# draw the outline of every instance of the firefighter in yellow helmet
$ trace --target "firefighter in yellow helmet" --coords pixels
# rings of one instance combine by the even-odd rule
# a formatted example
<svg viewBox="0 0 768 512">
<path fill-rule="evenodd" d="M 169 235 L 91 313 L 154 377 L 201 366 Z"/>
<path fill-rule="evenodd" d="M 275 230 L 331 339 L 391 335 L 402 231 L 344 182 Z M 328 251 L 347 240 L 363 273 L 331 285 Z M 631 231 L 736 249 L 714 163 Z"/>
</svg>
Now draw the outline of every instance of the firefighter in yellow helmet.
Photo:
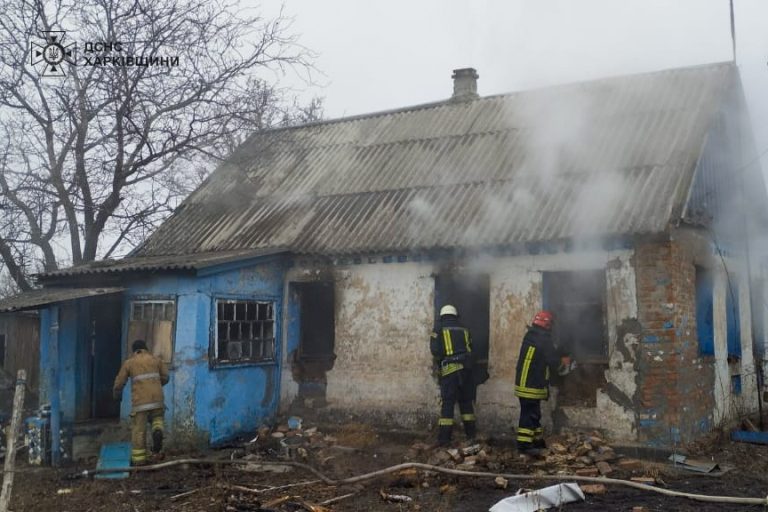
<svg viewBox="0 0 768 512">
<path fill-rule="evenodd" d="M 163 386 L 169 382 L 169 374 L 166 364 L 160 359 L 149 353 L 145 341 L 141 340 L 135 340 L 132 345 L 133 354 L 123 363 L 114 383 L 113 394 L 116 400 L 120 399 L 123 389 L 129 377 L 131 379 L 132 417 L 132 447 L 131 464 L 136 465 L 145 464 L 147 460 L 146 445 L 146 431 L 147 423 L 151 421 L 152 437 L 152 452 L 158 454 L 162 450 L 164 425 L 163 421 L 164 409 Z"/>
<path fill-rule="evenodd" d="M 451 305 L 444 305 L 440 311 L 440 317 L 431 335 L 430 348 L 438 369 L 441 398 L 441 411 L 439 420 L 438 445 L 448 445 L 451 440 L 454 421 L 454 406 L 458 403 L 466 437 L 470 441 L 476 436 L 476 420 L 473 407 L 474 384 L 471 372 L 472 360 L 472 344 L 469 330 L 459 322 L 457 309 Z"/>
</svg>

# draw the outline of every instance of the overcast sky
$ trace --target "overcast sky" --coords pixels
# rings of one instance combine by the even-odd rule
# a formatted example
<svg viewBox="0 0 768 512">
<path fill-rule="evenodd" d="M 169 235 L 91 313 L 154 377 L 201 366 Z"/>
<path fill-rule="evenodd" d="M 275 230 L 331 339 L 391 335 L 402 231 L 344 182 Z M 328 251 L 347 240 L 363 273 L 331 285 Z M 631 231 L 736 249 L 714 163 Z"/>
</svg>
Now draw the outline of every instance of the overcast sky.
<svg viewBox="0 0 768 512">
<path fill-rule="evenodd" d="M 295 18 L 293 30 L 301 36 L 301 43 L 318 53 L 317 66 L 325 75 L 316 77 L 325 87 L 314 89 L 315 94 L 325 97 L 325 115 L 331 118 L 394 108 L 445 99 L 452 93 L 451 69 L 474 66 L 479 72 L 478 93 L 488 95 L 566 82 L 731 60 L 729 0 L 283 0 L 265 0 L 259 4 L 264 15 L 275 15 L 283 3 L 286 14 Z M 737 38 L 737 55 L 759 150 L 768 149 L 768 0 L 734 0 Z M 768 154 L 762 160 L 764 169 L 768 168 Z M 254 0 L 243 0 L 245 5 L 257 5 Z"/>
</svg>

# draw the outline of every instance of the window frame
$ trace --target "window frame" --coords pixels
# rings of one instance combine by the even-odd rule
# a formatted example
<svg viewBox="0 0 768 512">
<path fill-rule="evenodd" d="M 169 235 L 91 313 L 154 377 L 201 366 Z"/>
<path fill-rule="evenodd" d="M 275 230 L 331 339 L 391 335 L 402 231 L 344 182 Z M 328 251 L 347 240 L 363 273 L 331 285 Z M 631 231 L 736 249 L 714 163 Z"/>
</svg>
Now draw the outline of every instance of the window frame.
<svg viewBox="0 0 768 512">
<path fill-rule="evenodd" d="M 133 318 L 134 306 L 136 303 L 151 304 L 172 304 L 174 307 L 174 315 L 172 320 L 175 324 L 177 315 L 177 301 L 175 297 L 153 297 L 149 298 L 145 297 L 130 297 L 128 303 L 129 308 L 128 315 L 128 322 L 138 320 Z M 146 319 L 139 320 L 140 321 L 150 321 Z"/>
<path fill-rule="evenodd" d="M 170 369 L 174 367 L 176 347 L 176 339 L 178 323 L 178 295 L 137 295 L 127 297 L 127 301 L 125 321 L 125 336 L 126 342 L 125 349 L 127 354 L 130 354 L 132 340 L 127 339 L 130 333 L 131 323 L 135 321 L 140 322 L 151 322 L 155 320 L 135 320 L 133 317 L 135 303 L 171 303 L 173 306 L 173 314 L 171 336 L 171 360 L 166 362 Z"/>
<path fill-rule="evenodd" d="M 281 301 L 279 297 L 266 295 L 251 296 L 237 295 L 214 295 L 211 301 L 211 308 L 208 351 L 209 365 L 210 369 L 224 369 L 257 366 L 273 366 L 278 364 L 280 359 L 280 329 Z M 219 349 L 218 328 L 219 321 L 218 316 L 218 306 L 220 302 L 229 303 L 247 303 L 272 304 L 272 357 L 268 359 L 240 359 L 232 361 L 219 359 L 218 351 Z"/>
</svg>

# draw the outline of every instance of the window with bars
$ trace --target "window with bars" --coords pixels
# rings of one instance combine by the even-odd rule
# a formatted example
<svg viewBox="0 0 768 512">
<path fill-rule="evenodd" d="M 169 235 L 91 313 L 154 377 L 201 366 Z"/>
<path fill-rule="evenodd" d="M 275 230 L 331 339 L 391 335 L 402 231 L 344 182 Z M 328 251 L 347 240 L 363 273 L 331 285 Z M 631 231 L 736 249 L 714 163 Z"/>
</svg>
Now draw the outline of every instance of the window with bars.
<svg viewBox="0 0 768 512">
<path fill-rule="evenodd" d="M 127 341 L 128 347 L 126 353 L 130 353 L 133 341 L 137 339 L 144 339 L 147 343 L 149 351 L 164 361 L 168 364 L 172 364 L 174 331 L 176 312 L 176 301 L 171 299 L 163 299 L 161 300 L 133 300 L 130 304 L 130 314 L 129 329 Z"/>
<path fill-rule="evenodd" d="M 221 365 L 270 361 L 274 361 L 275 343 L 275 323 L 274 302 L 264 301 L 230 300 L 216 300 L 216 326 L 215 339 L 212 346 L 214 364 Z"/>
</svg>

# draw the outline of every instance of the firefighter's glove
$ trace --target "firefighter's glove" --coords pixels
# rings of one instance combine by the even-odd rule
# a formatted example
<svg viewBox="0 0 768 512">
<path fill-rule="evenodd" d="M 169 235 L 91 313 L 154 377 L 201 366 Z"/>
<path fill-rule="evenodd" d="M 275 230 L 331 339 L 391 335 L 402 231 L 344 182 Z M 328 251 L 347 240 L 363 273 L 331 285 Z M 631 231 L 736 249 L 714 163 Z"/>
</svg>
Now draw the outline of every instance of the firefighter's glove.
<svg viewBox="0 0 768 512">
<path fill-rule="evenodd" d="M 558 372 L 557 372 L 559 376 L 565 376 L 571 373 L 576 367 L 576 362 L 571 359 L 571 358 L 567 356 L 563 356 L 560 361 L 560 364 L 558 368 Z"/>
<path fill-rule="evenodd" d="M 435 361 L 432 367 L 432 376 L 435 381 L 435 382 L 439 382 L 440 376 L 440 367 L 439 363 Z"/>
</svg>

